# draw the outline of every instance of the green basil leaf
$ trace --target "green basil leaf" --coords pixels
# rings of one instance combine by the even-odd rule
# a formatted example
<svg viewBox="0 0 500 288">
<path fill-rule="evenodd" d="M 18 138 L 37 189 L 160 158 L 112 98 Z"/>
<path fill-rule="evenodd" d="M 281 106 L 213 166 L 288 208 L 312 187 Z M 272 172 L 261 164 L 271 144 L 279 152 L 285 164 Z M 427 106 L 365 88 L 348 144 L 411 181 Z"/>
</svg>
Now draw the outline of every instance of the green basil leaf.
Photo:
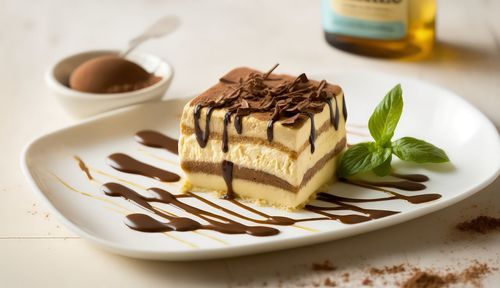
<svg viewBox="0 0 500 288">
<path fill-rule="evenodd" d="M 371 135 L 380 146 L 386 147 L 390 143 L 399 120 L 402 113 L 403 105 L 402 90 L 400 84 L 391 89 L 375 109 L 370 118 L 368 125 Z"/>
<path fill-rule="evenodd" d="M 359 173 L 368 171 L 384 163 L 391 155 L 391 148 L 384 148 L 380 146 L 373 142 L 368 142 L 364 143 L 360 143 L 355 145 L 350 148 L 342 155 L 338 169 L 338 176 L 343 178 Z"/>
<path fill-rule="evenodd" d="M 411 161 L 418 163 L 437 163 L 448 162 L 449 158 L 443 150 L 433 145 L 422 140 L 410 137 L 404 137 L 397 140 L 392 143 L 392 150 L 394 154 L 402 160 Z"/>
<path fill-rule="evenodd" d="M 392 169 L 391 163 L 392 159 L 392 155 L 388 157 L 384 163 L 374 168 L 373 171 L 376 175 L 381 177 L 389 175 Z"/>
</svg>

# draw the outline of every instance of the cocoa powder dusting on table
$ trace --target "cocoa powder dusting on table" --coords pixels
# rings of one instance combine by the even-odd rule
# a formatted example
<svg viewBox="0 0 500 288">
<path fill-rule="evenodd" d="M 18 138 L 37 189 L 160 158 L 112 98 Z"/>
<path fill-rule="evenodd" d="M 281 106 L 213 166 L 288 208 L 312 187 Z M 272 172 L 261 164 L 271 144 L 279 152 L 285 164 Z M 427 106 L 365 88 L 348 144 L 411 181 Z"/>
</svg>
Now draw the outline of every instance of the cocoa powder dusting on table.
<svg viewBox="0 0 500 288">
<path fill-rule="evenodd" d="M 450 267 L 441 269 L 423 268 L 416 267 L 405 263 L 395 265 L 379 267 L 368 267 L 362 275 L 352 274 L 346 271 L 337 272 L 323 279 L 321 282 L 313 281 L 304 286 L 325 287 L 336 287 L 345 285 L 354 281 L 360 286 L 376 287 L 388 285 L 390 283 L 402 288 L 435 288 L 448 287 L 451 285 L 469 285 L 466 287 L 481 287 L 481 282 L 486 275 L 498 270 L 498 268 L 492 267 L 487 264 L 474 260 L 469 266 L 462 270 L 458 270 Z M 330 260 L 312 264 L 312 271 L 325 271 L 329 272 L 338 270 Z M 334 281 L 332 277 L 337 277 L 338 281 Z"/>
<path fill-rule="evenodd" d="M 323 285 L 326 287 L 336 287 L 337 285 L 337 283 L 329 278 L 326 278 L 324 281 Z"/>
<path fill-rule="evenodd" d="M 426 272 L 422 272 L 420 271 L 415 274 L 402 285 L 402 288 L 438 288 L 443 287 L 447 284 L 446 283 L 443 278 L 435 274 L 433 274 Z"/>
<path fill-rule="evenodd" d="M 387 266 L 380 268 L 373 267 L 369 269 L 369 273 L 372 275 L 376 275 L 393 274 L 401 273 L 406 271 L 404 264 L 398 264 L 400 265 Z"/>
<path fill-rule="evenodd" d="M 490 268 L 487 264 L 474 261 L 474 263 L 459 273 L 449 273 L 442 275 L 438 272 L 426 271 L 422 271 L 419 269 L 413 269 L 413 275 L 400 286 L 403 288 L 435 288 L 446 287 L 452 284 L 471 284 L 476 287 L 481 287 L 481 281 L 483 277 L 490 273 L 495 269 Z"/>
<path fill-rule="evenodd" d="M 479 216 L 471 220 L 460 223 L 456 226 L 460 231 L 469 232 L 474 232 L 484 234 L 497 230 L 500 231 L 500 218 L 496 218 L 488 216 Z"/>
<path fill-rule="evenodd" d="M 367 286 L 371 286 L 373 285 L 373 281 L 371 279 L 367 278 L 365 278 L 362 283 L 362 285 Z"/>
<path fill-rule="evenodd" d="M 317 271 L 333 271 L 337 269 L 337 267 L 332 263 L 328 260 L 326 260 L 321 263 L 313 263 L 312 266 L 312 270 Z"/>
</svg>

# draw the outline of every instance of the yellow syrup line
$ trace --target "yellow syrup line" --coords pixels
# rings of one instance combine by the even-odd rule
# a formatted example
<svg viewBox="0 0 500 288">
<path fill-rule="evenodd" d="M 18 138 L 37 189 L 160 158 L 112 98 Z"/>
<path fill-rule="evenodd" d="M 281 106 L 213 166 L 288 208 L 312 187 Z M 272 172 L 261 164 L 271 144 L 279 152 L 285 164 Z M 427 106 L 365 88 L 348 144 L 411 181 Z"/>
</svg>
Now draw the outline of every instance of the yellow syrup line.
<svg viewBox="0 0 500 288">
<path fill-rule="evenodd" d="M 320 232 L 319 230 L 312 228 L 311 228 L 304 226 L 295 224 L 291 226 L 294 227 L 305 230 L 311 232 Z"/>
<path fill-rule="evenodd" d="M 198 231 L 192 231 L 192 232 L 205 237 L 216 241 L 225 245 L 228 245 L 228 243 L 222 240 L 215 237 L 216 236 L 211 236 L 204 233 L 202 233 Z M 158 207 L 153 207 L 156 209 L 171 216 L 178 217 L 180 217 L 176 215 L 163 209 Z"/>
<path fill-rule="evenodd" d="M 155 155 L 142 148 L 137 148 L 141 153 L 145 155 L 156 159 L 173 165 L 177 166 L 180 164 L 177 162 L 175 162 L 163 157 Z"/>
<path fill-rule="evenodd" d="M 359 132 L 350 130 L 346 130 L 346 133 L 349 135 L 353 135 L 361 137 L 370 137 L 370 135 L 366 133 L 362 132 Z"/>
<path fill-rule="evenodd" d="M 192 248 L 198 248 L 200 247 L 195 244 L 179 238 L 173 235 L 168 232 L 165 232 L 161 234 L 166 236 L 168 236 L 167 237 L 178 241 L 181 242 L 186 245 L 190 246 Z M 197 231 L 193 231 L 191 232 L 195 232 Z"/>
<path fill-rule="evenodd" d="M 88 169 L 94 172 L 111 178 L 117 181 L 131 185 L 141 189 L 147 191 L 147 188 L 138 184 L 112 175 L 106 172 L 93 168 L 87 166 Z M 174 165 L 179 165 L 179 163 L 174 162 L 162 157 L 153 154 L 144 149 L 139 147 L 138 150 L 145 155 Z M 300 225 L 295 224 L 291 226 L 294 227 L 311 232 L 320 232 L 319 230 Z M 227 245 L 227 243 L 222 240 L 215 238 L 215 237 L 204 234 L 197 231 L 192 232 L 202 235 L 206 235 L 206 237 L 212 238 L 217 241 L 223 243 Z M 155 207 L 163 212 L 175 217 L 178 216 L 165 210 Z M 79 158 L 74 158 L 78 156 L 72 156 L 78 163 L 83 160 Z M 102 184 L 100 182 L 93 178 L 88 180 L 93 181 Z M 165 184 L 164 182 L 161 183 Z"/>
<path fill-rule="evenodd" d="M 114 176 L 106 172 L 93 168 L 88 167 L 90 168 L 88 169 L 96 173 L 104 176 L 109 177 L 117 181 L 128 184 L 141 189 L 146 190 L 148 189 L 145 187 L 130 181 Z"/>
<path fill-rule="evenodd" d="M 64 186 L 70 190 L 77 193 L 90 198 L 102 201 L 106 203 L 114 205 L 124 210 L 132 212 L 133 211 L 129 210 L 122 206 L 108 199 L 93 195 L 86 192 L 83 192 L 78 190 L 70 185 L 52 172 L 48 172 Z M 198 248 L 198 246 L 188 241 L 179 238 L 169 234 L 166 231 L 165 233 L 161 233 L 163 234 L 170 238 L 182 243 L 193 248 Z"/>
<path fill-rule="evenodd" d="M 350 123 L 345 125 L 348 126 L 349 128 L 349 126 L 357 128 L 365 128 L 365 129 L 369 127 L 365 124 L 360 124 Z"/>
<path fill-rule="evenodd" d="M 92 171 L 101 175 L 109 177 L 113 179 L 139 188 L 143 190 L 147 191 L 147 188 L 138 184 L 112 175 L 103 171 L 93 168 L 87 166 L 88 169 Z M 208 235 L 197 231 L 191 231 L 191 232 L 198 234 L 216 241 L 223 244 L 228 245 L 228 243 L 224 241 L 213 236 Z M 151 157 L 168 162 L 169 163 L 173 163 L 173 162 L 145 151 L 144 149 L 138 148 L 138 150 Z M 319 230 L 300 225 L 295 224 L 290 226 L 311 232 L 319 232 Z M 177 215 L 160 208 L 156 207 L 155 208 L 169 215 L 174 217 L 178 217 Z M 88 180 L 93 181 L 100 183 L 99 181 L 93 178 Z M 173 164 L 178 165 L 178 162 Z"/>
<path fill-rule="evenodd" d="M 91 198 L 110 204 L 114 205 L 122 209 L 126 209 L 126 208 L 106 198 L 102 197 L 78 190 L 69 184 L 53 173 L 49 172 L 57 181 L 68 189 L 72 191 L 87 197 Z"/>
<path fill-rule="evenodd" d="M 129 210 L 125 210 L 125 211 L 114 208 L 110 206 L 105 206 L 106 209 L 116 212 L 125 216 L 129 214 L 128 213 L 132 212 Z"/>
<path fill-rule="evenodd" d="M 228 243 L 220 239 L 215 237 L 216 236 L 213 236 L 203 233 L 199 231 L 194 231 L 194 233 L 198 234 L 205 237 L 213 240 L 227 246 L 228 245 L 229 245 Z"/>
<path fill-rule="evenodd" d="M 88 169 L 99 174 L 106 176 L 125 183 L 133 185 L 143 190 L 147 190 L 147 188 L 142 186 L 123 179 L 115 177 L 105 172 L 89 167 L 88 168 Z M 196 231 L 190 231 L 196 234 L 198 234 L 216 241 L 223 244 L 228 245 L 227 242 L 224 241 L 213 236 L 207 235 L 203 233 Z M 154 208 L 157 209 L 169 215 L 174 217 L 178 217 L 177 215 L 157 207 Z M 92 180 L 88 180 L 93 181 L 97 183 L 101 182 L 93 178 Z M 106 199 L 104 200 L 108 201 L 110 200 Z M 197 247 L 197 246 L 191 243 L 193 245 Z M 164 232 L 167 233 L 169 232 Z"/>
<path fill-rule="evenodd" d="M 146 187 L 130 181 L 112 175 L 108 173 L 98 169 L 89 167 L 89 170 L 96 173 L 113 179 L 116 181 L 123 182 L 121 183 L 127 184 L 146 191 L 149 188 L 146 188 Z M 168 188 L 172 188 L 171 186 L 167 185 L 166 184 L 168 183 L 160 181 L 160 183 L 165 184 L 165 185 Z"/>
</svg>

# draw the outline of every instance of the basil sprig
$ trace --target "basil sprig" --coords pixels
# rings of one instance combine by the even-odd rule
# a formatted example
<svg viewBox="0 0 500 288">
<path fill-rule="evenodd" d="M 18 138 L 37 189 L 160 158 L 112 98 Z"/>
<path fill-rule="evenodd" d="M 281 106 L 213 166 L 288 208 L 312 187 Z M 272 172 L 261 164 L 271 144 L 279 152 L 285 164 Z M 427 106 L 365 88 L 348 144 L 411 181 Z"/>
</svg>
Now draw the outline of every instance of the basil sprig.
<svg viewBox="0 0 500 288">
<path fill-rule="evenodd" d="M 404 137 L 392 142 L 393 135 L 402 113 L 403 105 L 402 90 L 400 84 L 391 89 L 375 109 L 370 118 L 368 123 L 368 127 L 371 135 L 375 141 L 373 142 L 364 142 L 352 146 L 342 155 L 338 170 L 338 176 L 343 178 L 371 170 L 379 176 L 384 176 L 389 174 L 392 170 L 391 166 L 392 154 L 403 160 L 419 163 L 437 163 L 448 162 L 449 159 L 443 150 L 427 142 L 411 137 Z"/>
</svg>

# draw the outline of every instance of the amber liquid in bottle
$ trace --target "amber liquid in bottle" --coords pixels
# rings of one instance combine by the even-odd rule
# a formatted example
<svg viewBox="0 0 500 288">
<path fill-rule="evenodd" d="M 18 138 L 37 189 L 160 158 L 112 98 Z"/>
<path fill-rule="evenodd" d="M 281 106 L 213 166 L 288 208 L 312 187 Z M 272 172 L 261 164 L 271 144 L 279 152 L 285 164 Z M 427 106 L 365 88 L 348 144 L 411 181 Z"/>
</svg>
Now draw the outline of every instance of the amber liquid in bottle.
<svg viewBox="0 0 500 288">
<path fill-rule="evenodd" d="M 435 19 L 436 7 L 435 0 L 322 0 L 322 18 L 326 41 L 331 45 L 342 50 L 367 56 L 383 58 L 401 58 L 416 59 L 425 57 L 432 51 L 435 35 Z M 403 27 L 396 27 L 397 31 L 390 32 L 394 23 Z M 334 9 L 338 11 L 323 11 L 327 9 Z M 392 8 L 396 5 L 402 5 L 402 7 Z M 349 16 L 338 15 L 343 12 Z M 340 21 L 334 17 L 341 18 Z M 399 21 L 404 24 L 396 23 Z"/>
</svg>

